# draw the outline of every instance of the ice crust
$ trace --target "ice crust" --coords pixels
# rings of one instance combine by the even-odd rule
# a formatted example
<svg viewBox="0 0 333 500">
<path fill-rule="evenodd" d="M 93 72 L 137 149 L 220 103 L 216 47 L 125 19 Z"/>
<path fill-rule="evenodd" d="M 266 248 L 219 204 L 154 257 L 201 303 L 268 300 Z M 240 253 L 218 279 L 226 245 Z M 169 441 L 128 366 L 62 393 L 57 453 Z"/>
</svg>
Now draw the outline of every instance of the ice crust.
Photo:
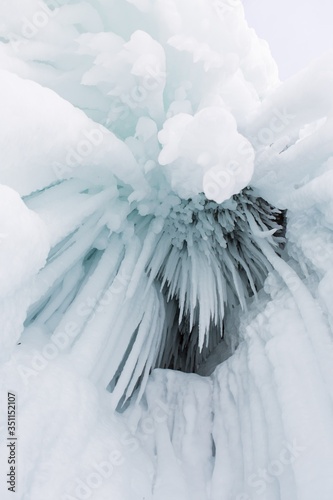
<svg viewBox="0 0 333 500">
<path fill-rule="evenodd" d="M 267 45 L 247 26 L 239 0 L 122 0 L 56 1 L 14 0 L 0 4 L 0 151 L 0 369 L 2 407 L 8 390 L 17 392 L 19 403 L 19 457 L 18 498 L 25 500 L 72 500 L 81 498 L 127 500 L 332 500 L 333 409 L 333 249 L 332 52 L 282 84 Z M 196 344 L 213 352 L 201 366 L 201 375 L 152 368 L 163 364 L 163 356 L 175 356 L 173 337 L 176 302 L 186 318 L 185 327 L 199 325 L 187 349 L 192 352 Z M 248 187 L 274 206 L 287 210 L 286 247 L 279 255 L 271 228 L 232 198 Z M 240 223 L 234 213 L 248 229 L 242 251 L 251 253 L 251 267 L 227 236 Z M 2 477 L 0 498 L 7 498 L 7 487 Z M 0 443 L 1 464 L 5 463 L 6 446 Z M 1 411 L 0 428 L 6 430 L 5 413 Z M 215 226 L 216 205 L 223 208 Z M 226 310 L 224 341 L 220 337 Z"/>
</svg>

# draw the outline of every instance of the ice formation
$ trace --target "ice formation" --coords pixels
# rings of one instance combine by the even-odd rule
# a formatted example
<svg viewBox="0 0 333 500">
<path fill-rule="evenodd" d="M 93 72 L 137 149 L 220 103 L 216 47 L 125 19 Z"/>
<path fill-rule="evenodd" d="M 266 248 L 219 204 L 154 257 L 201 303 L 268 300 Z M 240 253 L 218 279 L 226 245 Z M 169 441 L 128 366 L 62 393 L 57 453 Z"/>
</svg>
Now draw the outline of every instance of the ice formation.
<svg viewBox="0 0 333 500">
<path fill-rule="evenodd" d="M 9 389 L 18 395 L 19 456 L 17 498 L 24 500 L 112 499 L 117 500 L 332 500 L 333 484 L 330 468 L 333 458 L 333 310 L 333 225 L 332 52 L 282 85 L 267 45 L 247 25 L 240 0 L 14 0 L 0 4 L 0 101 L 1 105 L 0 236 L 1 402 Z M 0 442 L 1 464 L 6 463 L 6 446 Z M 2 498 L 9 493 L 2 475 Z M 1 412 L 1 429 L 6 430 L 5 414 Z"/>
</svg>

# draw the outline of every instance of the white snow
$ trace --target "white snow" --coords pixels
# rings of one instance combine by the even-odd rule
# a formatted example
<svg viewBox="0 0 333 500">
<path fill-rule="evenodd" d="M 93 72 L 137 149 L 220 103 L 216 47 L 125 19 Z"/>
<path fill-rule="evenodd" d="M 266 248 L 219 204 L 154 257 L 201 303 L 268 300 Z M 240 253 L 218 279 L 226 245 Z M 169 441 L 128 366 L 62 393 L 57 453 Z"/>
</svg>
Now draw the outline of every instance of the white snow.
<svg viewBox="0 0 333 500">
<path fill-rule="evenodd" d="M 159 164 L 165 165 L 174 191 L 183 198 L 189 198 L 198 194 L 203 190 L 207 198 L 222 203 L 241 191 L 245 187 L 250 184 L 253 172 L 254 153 L 251 144 L 237 132 L 237 122 L 230 112 L 218 107 L 206 107 L 193 116 L 181 112 L 165 122 L 163 130 L 159 134 L 159 139 L 164 147 L 159 157 Z"/>
<path fill-rule="evenodd" d="M 13 188 L 24 196 L 53 184 L 62 179 L 85 176 L 86 165 L 95 172 L 94 179 L 99 179 L 104 182 L 112 182 L 113 175 L 117 175 L 142 190 L 146 184 L 128 148 L 106 129 L 88 118 L 83 112 L 75 108 L 52 91 L 34 82 L 20 78 L 12 73 L 0 71 L 1 124 L 1 147 L 3 159 L 0 171 L 0 181 Z"/>
</svg>

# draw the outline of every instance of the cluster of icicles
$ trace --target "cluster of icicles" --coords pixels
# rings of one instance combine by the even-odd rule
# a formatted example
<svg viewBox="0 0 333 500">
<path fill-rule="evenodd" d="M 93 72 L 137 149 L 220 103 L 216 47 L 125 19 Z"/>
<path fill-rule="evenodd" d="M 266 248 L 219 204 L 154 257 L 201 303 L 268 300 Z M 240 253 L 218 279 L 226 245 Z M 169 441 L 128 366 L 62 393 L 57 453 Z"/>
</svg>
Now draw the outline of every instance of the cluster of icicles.
<svg viewBox="0 0 333 500">
<path fill-rule="evenodd" d="M 12 168 L 5 171 L 3 182 L 18 191 L 28 207 L 40 216 L 48 227 L 52 248 L 46 264 L 37 275 L 31 290 L 33 296 L 22 336 L 28 335 L 29 327 L 38 327 L 46 333 L 46 341 L 64 332 L 68 339 L 64 353 L 79 373 L 112 392 L 114 406 L 118 407 L 136 391 L 141 397 L 151 370 L 157 366 L 195 372 L 222 339 L 226 319 L 231 311 L 244 308 L 262 286 L 271 266 L 261 250 L 263 240 L 278 253 L 281 241 L 276 237 L 278 213 L 253 190 L 247 187 L 253 170 L 254 152 L 246 134 L 248 116 L 256 110 L 269 90 L 278 83 L 277 69 L 268 49 L 246 24 L 241 2 L 230 9 L 230 2 L 222 2 L 200 1 L 195 9 L 192 0 L 145 2 L 92 0 L 59 2 L 47 25 L 28 40 L 19 31 L 16 12 L 32 20 L 44 2 L 19 0 L 17 5 L 0 7 L 6 15 L 6 23 L 0 27 L 1 49 L 6 68 L 22 76 L 23 80 L 4 75 L 7 92 L 16 84 L 19 96 L 25 92 L 27 78 L 42 85 L 29 87 L 21 105 L 34 115 L 41 102 L 46 103 L 30 142 L 38 141 L 36 158 L 32 152 L 21 160 L 14 157 Z M 218 166 L 221 175 L 230 163 L 240 165 L 240 172 L 231 174 L 235 185 L 221 206 L 205 198 L 204 174 Z M 41 139 L 43 128 L 49 132 Z"/>
<path fill-rule="evenodd" d="M 172 193 L 167 197 L 169 208 L 164 218 L 153 213 L 144 215 L 138 202 L 129 203 L 125 187 L 118 189 L 118 203 L 123 203 L 123 219 L 120 231 L 110 231 L 108 226 L 117 202 L 110 202 L 114 195 L 114 190 L 89 187 L 81 181 L 68 180 L 26 199 L 29 206 L 34 208 L 51 206 L 53 199 L 61 199 L 63 203 L 75 196 L 80 213 L 90 213 L 75 231 L 68 235 L 51 250 L 47 264 L 36 279 L 35 297 L 26 324 L 44 325 L 55 335 L 66 330 L 68 324 L 75 325 L 75 333 L 66 349 L 74 364 L 97 383 L 109 388 L 113 395 L 115 407 L 128 399 L 138 387 L 141 395 L 149 374 L 154 367 L 167 367 L 194 372 L 222 340 L 224 319 L 231 309 L 239 307 L 245 309 L 249 297 L 254 296 L 262 286 L 270 268 L 270 264 L 260 249 L 260 239 L 264 238 L 278 252 L 282 241 L 281 237 L 274 235 L 280 228 L 278 221 L 279 212 L 259 197 L 249 188 L 220 205 L 200 195 L 185 201 Z M 261 236 L 254 235 L 250 224 L 255 224 Z"/>
</svg>

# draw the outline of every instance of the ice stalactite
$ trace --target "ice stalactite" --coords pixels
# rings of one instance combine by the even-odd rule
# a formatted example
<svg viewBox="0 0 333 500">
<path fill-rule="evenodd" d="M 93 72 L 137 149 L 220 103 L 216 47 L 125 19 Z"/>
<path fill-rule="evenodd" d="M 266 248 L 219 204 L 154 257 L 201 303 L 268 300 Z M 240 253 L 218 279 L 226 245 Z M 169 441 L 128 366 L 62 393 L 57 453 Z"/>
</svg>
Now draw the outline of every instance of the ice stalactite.
<svg viewBox="0 0 333 500">
<path fill-rule="evenodd" d="M 263 234 L 278 251 L 280 239 L 269 236 L 279 228 L 276 220 L 279 213 L 248 189 L 221 205 L 205 199 L 203 193 L 190 200 L 183 200 L 171 192 L 164 200 L 162 207 L 155 202 L 147 213 L 146 200 L 130 204 L 123 199 L 123 221 L 117 232 L 112 232 L 108 220 L 114 209 L 119 217 L 122 212 L 116 201 L 125 187 L 111 188 L 97 188 L 84 182 L 69 180 L 29 197 L 27 204 L 37 212 L 45 222 L 52 221 L 54 228 L 59 228 L 61 239 L 55 240 L 46 265 L 34 282 L 34 296 L 25 325 L 42 324 L 52 332 L 51 340 L 62 333 L 68 323 L 75 325 L 75 331 L 66 349 L 76 367 L 103 387 L 109 386 L 115 398 L 115 405 L 130 396 L 140 380 L 142 391 L 150 370 L 157 366 L 173 367 L 196 372 L 200 364 L 222 340 L 225 315 L 237 306 L 246 311 L 248 299 L 260 291 L 271 266 L 253 237 L 246 213 L 252 213 Z M 77 202 L 75 210 L 62 226 L 60 218 L 67 204 L 75 198 Z"/>
</svg>

